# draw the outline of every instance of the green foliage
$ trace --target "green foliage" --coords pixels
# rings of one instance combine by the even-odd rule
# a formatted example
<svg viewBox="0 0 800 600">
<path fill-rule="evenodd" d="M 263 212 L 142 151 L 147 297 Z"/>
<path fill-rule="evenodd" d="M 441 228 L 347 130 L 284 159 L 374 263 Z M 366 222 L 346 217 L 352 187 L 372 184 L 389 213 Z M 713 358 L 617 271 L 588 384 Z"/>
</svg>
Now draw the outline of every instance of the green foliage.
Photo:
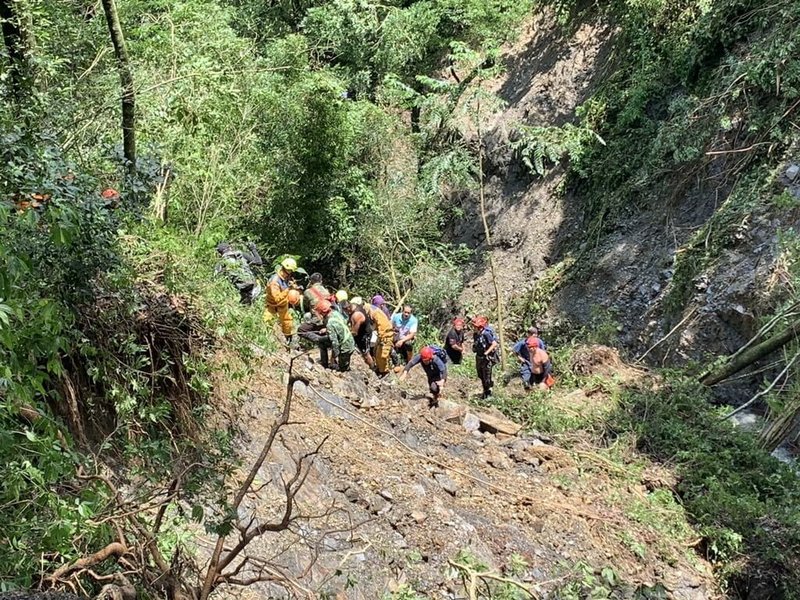
<svg viewBox="0 0 800 600">
<path fill-rule="evenodd" d="M 578 126 L 568 123 L 561 127 L 548 127 L 520 125 L 517 129 L 517 139 L 510 145 L 525 165 L 535 174 L 542 176 L 547 175 L 549 162 L 556 166 L 565 158 L 569 159 L 571 168 L 579 174 L 587 172 L 580 167 L 583 160 L 592 144 L 598 142 L 605 146 L 603 139 L 593 131 L 584 125 Z"/>
<path fill-rule="evenodd" d="M 610 70 L 584 106 L 579 123 L 600 135 L 607 144 L 578 145 L 579 160 L 573 165 L 573 187 L 584 198 L 592 234 L 612 228 L 619 219 L 658 200 L 662 206 L 678 198 L 711 161 L 705 152 L 735 148 L 748 150 L 716 157 L 716 165 L 725 171 L 718 179 L 731 181 L 751 169 L 765 173 L 797 136 L 785 116 L 800 94 L 800 70 L 787 56 L 800 44 L 797 22 L 800 12 L 797 3 L 781 0 L 766 5 L 752 0 L 727 0 L 712 3 L 700 0 L 634 2 L 623 0 L 589 6 L 569 0 L 549 0 L 565 26 L 573 27 L 591 12 L 599 12 L 619 28 L 611 43 L 616 59 Z M 563 155 L 562 132 L 540 128 L 527 158 L 541 172 L 549 155 L 554 158 Z"/>
<path fill-rule="evenodd" d="M 695 382 L 669 374 L 670 384 L 658 392 L 633 390 L 626 394 L 619 411 L 610 421 L 615 433 L 632 430 L 639 437 L 638 448 L 658 461 L 668 461 L 675 466 L 680 480 L 677 490 L 687 513 L 698 525 L 704 538 L 704 549 L 708 558 L 724 566 L 722 574 L 734 581 L 752 574 L 774 585 L 789 597 L 797 588 L 797 557 L 783 550 L 800 542 L 800 530 L 797 526 L 800 508 L 800 482 L 792 471 L 760 449 L 752 436 L 732 430 L 730 423 L 719 420 L 718 414 L 699 391 Z M 737 560 L 742 556 L 747 558 L 746 564 Z"/>
</svg>

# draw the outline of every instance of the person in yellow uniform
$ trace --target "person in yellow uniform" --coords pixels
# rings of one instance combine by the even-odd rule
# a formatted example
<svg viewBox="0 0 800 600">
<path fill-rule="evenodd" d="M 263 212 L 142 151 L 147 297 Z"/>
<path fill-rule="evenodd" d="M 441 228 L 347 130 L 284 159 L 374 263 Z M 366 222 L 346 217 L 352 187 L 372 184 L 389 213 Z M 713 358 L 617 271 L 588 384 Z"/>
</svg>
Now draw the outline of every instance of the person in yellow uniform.
<svg viewBox="0 0 800 600">
<path fill-rule="evenodd" d="M 384 312 L 374 306 L 370 305 L 363 308 L 372 324 L 373 330 L 377 332 L 377 342 L 375 348 L 375 368 L 378 375 L 381 376 L 388 374 L 390 367 L 390 358 L 394 337 L 394 329 L 389 319 Z"/>
<path fill-rule="evenodd" d="M 297 269 L 297 264 L 294 258 L 288 257 L 283 260 L 269 280 L 266 287 L 266 308 L 264 318 L 268 321 L 277 316 L 280 324 L 281 330 L 289 344 L 293 343 L 294 324 L 292 315 L 289 309 L 292 299 L 296 300 L 300 296 L 297 292 L 298 287 L 293 278 L 293 274 Z"/>
</svg>

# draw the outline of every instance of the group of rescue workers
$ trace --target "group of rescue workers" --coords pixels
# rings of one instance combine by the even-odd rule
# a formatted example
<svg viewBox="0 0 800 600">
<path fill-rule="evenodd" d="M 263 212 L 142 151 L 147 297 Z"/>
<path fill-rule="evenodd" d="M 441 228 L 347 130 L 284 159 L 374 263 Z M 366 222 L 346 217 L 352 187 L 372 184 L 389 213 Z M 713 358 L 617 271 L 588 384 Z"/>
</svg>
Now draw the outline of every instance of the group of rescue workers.
<svg viewBox="0 0 800 600">
<path fill-rule="evenodd" d="M 296 347 L 298 337 L 319 346 L 321 366 L 341 371 L 349 370 L 352 355 L 357 349 L 367 365 L 381 378 L 394 369 L 403 380 L 414 366 L 420 364 L 426 375 L 433 403 L 440 398 L 447 380 L 447 363 L 461 364 L 465 354 L 466 320 L 460 317 L 454 318 L 441 346 L 425 345 L 416 354 L 414 349 L 418 328 L 418 321 L 411 306 L 405 305 L 392 312 L 382 295 L 375 295 L 367 302 L 361 297 L 350 297 L 344 289 L 333 293 L 324 286 L 321 273 L 313 273 L 308 279 L 308 286 L 305 290 L 294 280 L 299 265 L 291 257 L 281 260 L 265 286 L 265 321 L 277 320 L 289 347 Z M 513 353 L 520 364 L 520 374 L 525 390 L 533 388 L 548 389 L 553 385 L 552 364 L 538 329 L 533 327 L 513 347 Z M 252 304 L 262 291 L 250 267 L 263 265 L 254 246 L 250 245 L 250 253 L 241 252 L 222 242 L 216 249 L 222 258 L 215 272 L 225 274 L 240 292 L 242 304 Z M 482 385 L 484 399 L 492 395 L 494 366 L 499 363 L 499 338 L 485 316 L 479 315 L 470 320 L 473 330 L 472 349 L 475 355 L 477 373 Z M 298 310 L 304 317 L 296 328 L 292 309 Z"/>
</svg>

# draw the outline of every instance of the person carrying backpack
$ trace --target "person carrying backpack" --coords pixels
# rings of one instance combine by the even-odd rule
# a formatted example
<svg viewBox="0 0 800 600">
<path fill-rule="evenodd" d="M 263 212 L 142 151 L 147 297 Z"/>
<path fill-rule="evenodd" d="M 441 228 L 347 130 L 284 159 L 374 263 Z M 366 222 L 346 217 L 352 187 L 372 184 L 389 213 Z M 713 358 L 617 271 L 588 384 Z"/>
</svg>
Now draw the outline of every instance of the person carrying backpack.
<svg viewBox="0 0 800 600">
<path fill-rule="evenodd" d="M 222 242 L 217 245 L 216 249 L 220 259 L 214 270 L 215 275 L 224 275 L 239 291 L 241 304 L 250 305 L 263 292 L 251 267 L 261 267 L 263 263 L 255 245 L 251 242 L 247 245 L 250 252 L 239 251 L 227 242 Z"/>
<path fill-rule="evenodd" d="M 331 302 L 326 299 L 318 303 L 315 309 L 318 314 L 322 317 L 327 339 L 320 340 L 320 362 L 325 369 L 329 367 L 328 347 L 331 351 L 334 365 L 332 368 L 342 372 L 350 370 L 351 355 L 355 350 L 355 343 L 345 318 L 340 312 L 333 310 Z"/>
<path fill-rule="evenodd" d="M 473 350 L 476 356 L 476 366 L 477 372 L 482 384 L 483 392 L 482 398 L 485 399 L 491 397 L 493 384 L 492 372 L 495 364 L 499 363 L 499 358 L 497 352 L 499 345 L 499 340 L 493 328 L 489 325 L 488 320 L 485 316 L 479 315 L 472 319 L 472 324 L 475 328 L 473 339 Z"/>
<path fill-rule="evenodd" d="M 401 381 L 405 379 L 410 369 L 419 364 L 421 364 L 426 374 L 430 392 L 432 395 L 432 404 L 437 404 L 447 378 L 447 368 L 445 362 L 446 353 L 442 350 L 433 346 L 425 346 L 408 362 L 399 377 Z"/>
</svg>

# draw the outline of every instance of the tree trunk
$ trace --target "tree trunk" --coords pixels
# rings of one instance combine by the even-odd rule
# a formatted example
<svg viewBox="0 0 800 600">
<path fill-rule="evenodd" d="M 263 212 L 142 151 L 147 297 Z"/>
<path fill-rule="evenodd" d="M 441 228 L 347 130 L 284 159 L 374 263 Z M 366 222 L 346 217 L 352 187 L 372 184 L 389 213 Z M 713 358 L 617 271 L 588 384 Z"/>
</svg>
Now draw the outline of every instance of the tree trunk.
<svg viewBox="0 0 800 600">
<path fill-rule="evenodd" d="M 477 112 L 477 132 L 479 147 L 479 166 L 478 170 L 479 182 L 479 193 L 481 217 L 483 224 L 487 248 L 488 257 L 495 295 L 497 310 L 497 328 L 499 339 L 501 362 L 502 369 L 505 373 L 507 366 L 507 355 L 504 340 L 504 313 L 502 300 L 502 296 L 499 285 L 494 258 L 491 251 L 491 236 L 486 213 L 485 200 L 483 158 L 483 142 L 481 125 L 480 120 L 480 102 L 479 100 Z"/>
<path fill-rule="evenodd" d="M 746 368 L 758 360 L 770 354 L 795 338 L 800 332 L 800 319 L 774 336 L 752 347 L 714 371 L 708 372 L 702 375 L 700 381 L 703 385 L 710 386 L 718 383 Z"/>
<path fill-rule="evenodd" d="M 771 452 L 797 432 L 800 425 L 800 399 L 794 399 L 778 414 L 773 419 L 771 414 L 767 425 L 760 434 L 759 443 L 766 451 Z"/>
<path fill-rule="evenodd" d="M 135 127 L 135 102 L 134 83 L 126 46 L 116 7 L 115 0 L 101 0 L 106 18 L 112 43 L 114 48 L 122 89 L 122 115 L 123 151 L 129 172 L 134 173 L 136 166 Z"/>
<path fill-rule="evenodd" d="M 18 103 L 30 98 L 35 77 L 34 68 L 31 61 L 31 57 L 33 45 L 33 35 L 32 28 L 19 0 L 0 0 L 0 22 L 2 22 L 2 30 L 3 40 L 7 50 L 9 63 L 9 73 L 12 92 Z"/>
</svg>

